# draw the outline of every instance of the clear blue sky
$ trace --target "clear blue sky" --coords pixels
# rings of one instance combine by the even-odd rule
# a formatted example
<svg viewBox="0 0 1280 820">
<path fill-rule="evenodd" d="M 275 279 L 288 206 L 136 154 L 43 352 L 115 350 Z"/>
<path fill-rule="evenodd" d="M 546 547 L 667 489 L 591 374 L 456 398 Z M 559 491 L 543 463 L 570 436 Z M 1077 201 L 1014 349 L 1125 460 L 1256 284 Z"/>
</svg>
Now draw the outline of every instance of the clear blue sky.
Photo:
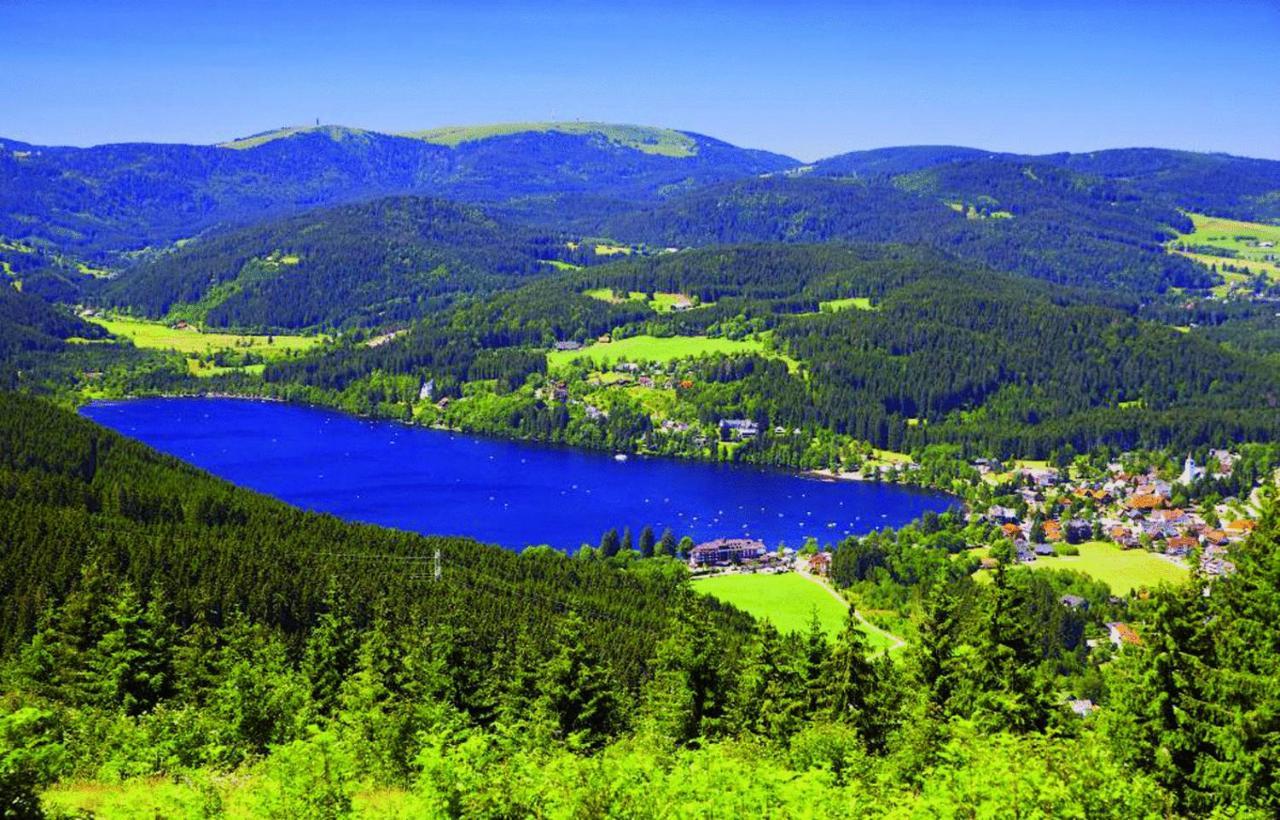
<svg viewBox="0 0 1280 820">
<path fill-rule="evenodd" d="M 1020 2 L 698 2 L 407 2 L 400 0 L 290 3 L 230 0 L 0 0 L 0 135 L 38 143 L 83 145 L 115 141 L 213 142 L 282 125 L 321 121 L 394 132 L 450 124 L 577 118 L 671 126 L 810 159 L 854 149 L 903 144 L 948 143 L 1027 152 L 1153 145 L 1280 158 L 1280 0 L 1024 0 Z"/>
</svg>

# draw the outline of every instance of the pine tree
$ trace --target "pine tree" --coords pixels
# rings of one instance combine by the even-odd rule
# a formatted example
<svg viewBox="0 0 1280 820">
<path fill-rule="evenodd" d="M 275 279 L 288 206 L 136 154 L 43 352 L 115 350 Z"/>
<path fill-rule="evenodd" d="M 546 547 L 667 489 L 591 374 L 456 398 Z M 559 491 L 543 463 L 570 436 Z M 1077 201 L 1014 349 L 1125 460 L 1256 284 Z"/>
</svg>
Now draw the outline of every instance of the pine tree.
<svg viewBox="0 0 1280 820">
<path fill-rule="evenodd" d="M 620 547 L 620 539 L 616 528 L 611 528 L 602 537 L 599 547 L 600 554 L 605 558 L 611 558 L 618 554 Z"/>
<path fill-rule="evenodd" d="M 108 617 L 110 626 L 94 648 L 92 666 L 99 693 L 99 701 L 107 706 L 122 708 L 127 714 L 137 714 L 147 711 L 172 691 L 172 653 L 173 637 L 163 596 L 158 587 L 147 607 L 143 608 L 131 584 L 127 580 L 120 585 Z"/>
<path fill-rule="evenodd" d="M 834 720 L 854 726 L 869 749 L 877 751 L 883 747 L 883 725 L 877 713 L 875 699 L 878 682 L 875 669 L 869 659 L 867 640 L 854 609 L 850 607 L 834 650 L 829 657 L 823 676 L 831 715 Z"/>
<path fill-rule="evenodd" d="M 953 669 L 957 636 L 956 599 L 947 584 L 936 584 L 927 599 L 924 617 L 919 628 L 919 640 L 913 654 L 916 660 L 916 682 L 932 714 L 938 716 L 946 713 L 954 686 Z"/>
<path fill-rule="evenodd" d="M 642 530 L 639 541 L 639 549 L 642 557 L 647 558 L 653 557 L 655 548 L 655 535 L 651 526 L 646 525 Z"/>
<path fill-rule="evenodd" d="M 301 666 L 301 670 L 310 682 L 312 699 L 323 713 L 331 714 L 337 706 L 337 698 L 344 680 L 355 664 L 358 646 L 358 638 L 343 598 L 339 593 L 335 582 L 331 580 L 325 596 L 323 613 L 319 616 L 307 639 Z"/>
<path fill-rule="evenodd" d="M 677 553 L 677 541 L 671 529 L 667 528 L 663 532 L 656 549 L 656 554 L 669 557 L 675 557 Z"/>
<path fill-rule="evenodd" d="M 803 676 L 806 695 L 804 699 L 806 714 L 811 717 L 815 716 L 830 704 L 824 674 L 831 651 L 830 642 L 815 609 L 812 615 L 805 639 L 803 665 Z"/>
<path fill-rule="evenodd" d="M 992 576 L 989 610 L 984 630 L 977 684 L 979 690 L 976 705 L 980 716 L 986 720 L 991 728 L 1025 732 L 1043 729 L 1048 719 L 1050 708 L 1049 692 L 1037 669 L 1041 660 L 1033 629 L 1027 621 L 1022 590 L 1011 582 L 1005 564 L 1000 562 Z"/>
<path fill-rule="evenodd" d="M 633 540 L 631 528 L 629 526 L 624 527 L 620 550 L 623 552 L 629 552 L 633 550 Z"/>
<path fill-rule="evenodd" d="M 573 750 L 584 751 L 599 748 L 611 735 L 615 728 L 617 715 L 617 702 L 613 684 L 608 671 L 587 647 L 585 625 L 576 613 L 571 612 L 565 619 L 557 636 L 555 653 L 543 667 L 539 703 L 540 708 L 551 720 L 555 737 Z"/>
</svg>

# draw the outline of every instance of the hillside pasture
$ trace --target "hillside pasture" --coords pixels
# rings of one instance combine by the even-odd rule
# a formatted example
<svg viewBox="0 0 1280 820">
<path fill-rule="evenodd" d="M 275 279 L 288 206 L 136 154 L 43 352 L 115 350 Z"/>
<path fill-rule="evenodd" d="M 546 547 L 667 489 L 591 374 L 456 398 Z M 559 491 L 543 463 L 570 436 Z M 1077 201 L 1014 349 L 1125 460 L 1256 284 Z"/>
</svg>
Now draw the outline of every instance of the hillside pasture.
<svg viewBox="0 0 1280 820">
<path fill-rule="evenodd" d="M 842 604 L 830 590 L 794 572 L 776 574 L 748 573 L 723 574 L 696 580 L 693 589 L 737 607 L 759 619 L 767 619 L 783 633 L 807 631 L 815 613 L 826 634 L 834 638 L 843 626 L 848 607 Z M 872 649 L 877 651 L 889 648 L 896 642 L 880 630 L 864 625 L 863 630 Z"/>
<path fill-rule="evenodd" d="M 575 351 L 555 351 L 548 353 L 548 367 L 553 370 L 563 367 L 575 361 L 584 360 L 599 368 L 623 361 L 635 361 L 666 362 L 709 354 L 766 353 L 763 343 L 756 340 L 734 340 L 701 336 L 653 337 L 644 334 L 607 343 L 596 343 Z"/>
<path fill-rule="evenodd" d="M 1261 273 L 1280 280 L 1280 225 L 1251 222 L 1187 213 L 1195 228 L 1191 233 L 1183 234 L 1168 244 L 1172 251 L 1207 266 L 1229 265 L 1255 273 Z M 1201 251 L 1208 248 L 1218 249 L 1228 255 L 1219 256 Z"/>
<path fill-rule="evenodd" d="M 870 311 L 877 309 L 872 304 L 869 298 L 863 297 L 850 297 L 823 301 L 819 303 L 819 310 L 822 312 L 838 312 L 851 309 Z"/>
<path fill-rule="evenodd" d="M 1033 570 L 1057 569 L 1077 571 L 1108 584 L 1113 594 L 1122 596 L 1142 587 L 1151 589 L 1163 584 L 1177 584 L 1185 581 L 1189 574 L 1188 570 L 1158 555 L 1140 549 L 1124 550 L 1114 544 L 1094 541 L 1078 544 L 1079 556 L 1042 557 L 1031 563 L 1019 565 Z M 974 576 L 982 580 L 989 578 L 989 573 L 983 569 Z"/>
<path fill-rule="evenodd" d="M 294 351 L 306 351 L 326 341 L 324 336 L 242 334 L 201 331 L 193 327 L 178 329 L 161 322 L 119 317 L 88 317 L 90 321 L 103 327 L 113 335 L 131 340 L 136 347 L 169 350 L 185 354 L 210 354 L 225 350 L 244 352 L 251 351 L 268 359 L 282 357 Z"/>
</svg>

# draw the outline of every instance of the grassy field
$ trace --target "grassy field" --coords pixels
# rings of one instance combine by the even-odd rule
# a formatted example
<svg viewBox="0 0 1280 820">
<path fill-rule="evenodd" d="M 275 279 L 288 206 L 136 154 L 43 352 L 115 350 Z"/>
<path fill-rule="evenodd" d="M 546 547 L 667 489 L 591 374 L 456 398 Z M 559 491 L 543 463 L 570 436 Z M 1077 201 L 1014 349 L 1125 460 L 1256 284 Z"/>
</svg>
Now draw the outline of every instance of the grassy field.
<svg viewBox="0 0 1280 820">
<path fill-rule="evenodd" d="M 815 611 L 826 632 L 834 638 L 843 625 L 847 610 L 828 590 L 796 573 L 777 574 L 740 574 L 722 575 L 696 580 L 693 589 L 717 598 L 761 619 L 768 618 L 782 633 L 807 630 Z M 894 643 L 893 639 L 881 631 L 864 627 L 872 650 L 885 650 Z"/>
<path fill-rule="evenodd" d="M 612 304 L 619 304 L 630 301 L 641 302 L 646 304 L 656 312 L 663 313 L 672 311 L 676 305 L 689 302 L 689 297 L 679 293 L 657 292 L 653 294 L 653 299 L 649 299 L 647 293 L 639 291 L 631 291 L 624 297 L 610 288 L 597 288 L 584 291 L 582 295 Z"/>
<path fill-rule="evenodd" d="M 869 298 L 863 297 L 851 297 L 839 299 L 823 301 L 819 303 L 819 309 L 823 312 L 837 312 L 848 309 L 867 310 L 875 310 Z"/>
<path fill-rule="evenodd" d="M 291 351 L 303 351 L 324 343 L 325 337 L 319 336 L 279 335 L 274 336 L 208 332 L 200 332 L 194 329 L 175 329 L 161 322 L 115 317 L 111 318 L 93 317 L 91 321 L 104 327 L 113 335 L 128 338 L 138 347 L 171 350 L 186 354 L 205 354 L 225 350 L 252 351 L 268 358 L 282 356 Z"/>
<path fill-rule="evenodd" d="M 1060 569 L 1078 571 L 1105 582 L 1110 586 L 1113 594 L 1124 595 L 1140 587 L 1154 588 L 1162 583 L 1180 583 L 1188 578 L 1188 571 L 1159 556 L 1139 549 L 1123 550 L 1113 544 L 1101 542 L 1087 542 L 1079 545 L 1080 555 L 1040 558 L 1026 566 L 1032 569 Z M 975 576 L 984 579 L 987 575 L 986 571 L 981 571 Z"/>
<path fill-rule="evenodd" d="M 1257 273 L 1264 273 L 1274 278 L 1280 278 L 1280 226 L 1220 218 L 1188 213 L 1195 227 L 1191 233 L 1182 235 L 1170 243 L 1171 250 L 1206 265 L 1230 265 Z M 1234 253 L 1233 258 L 1180 250 L 1182 246 L 1206 246 Z M 1272 247 L 1260 247 L 1260 243 L 1272 243 Z"/>
<path fill-rule="evenodd" d="M 592 122 L 527 122 L 472 126 L 452 126 L 399 134 L 432 143 L 456 147 L 463 143 L 523 133 L 542 133 L 553 132 L 577 135 L 600 135 L 613 144 L 651 154 L 672 157 L 689 157 L 697 154 L 697 143 L 689 136 L 671 129 Z"/>
<path fill-rule="evenodd" d="M 664 362 L 713 353 L 731 353 L 764 352 L 763 343 L 753 340 L 738 341 L 721 338 L 679 336 L 675 337 L 657 337 L 642 335 L 603 344 L 597 343 L 576 351 L 553 351 L 548 354 L 548 366 L 552 369 L 564 366 L 576 360 L 585 359 L 597 366 L 623 361 L 653 361 Z"/>
</svg>

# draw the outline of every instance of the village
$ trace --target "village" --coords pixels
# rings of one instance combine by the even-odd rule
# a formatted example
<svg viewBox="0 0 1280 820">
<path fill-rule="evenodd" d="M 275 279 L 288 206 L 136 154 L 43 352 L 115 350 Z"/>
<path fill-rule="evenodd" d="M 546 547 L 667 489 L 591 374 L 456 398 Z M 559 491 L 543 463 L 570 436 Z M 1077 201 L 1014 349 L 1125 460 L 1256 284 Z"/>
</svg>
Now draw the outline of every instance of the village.
<svg viewBox="0 0 1280 820">
<path fill-rule="evenodd" d="M 1120 459 L 1108 464 L 1105 476 L 1088 479 L 1072 477 L 1072 472 L 1045 465 L 1023 466 L 1006 472 L 995 460 L 977 459 L 971 463 L 985 482 L 1013 482 L 1015 502 L 967 510 L 965 521 L 986 525 L 992 543 L 972 543 L 969 550 L 987 552 L 996 540 L 1008 542 L 1018 563 L 1030 565 L 1041 559 L 1076 554 L 1078 545 L 1088 542 L 1110 543 L 1122 550 L 1142 550 L 1187 570 L 1193 566 L 1210 579 L 1233 571 L 1229 550 L 1256 528 L 1258 486 L 1247 500 L 1229 498 L 1196 507 L 1187 500 L 1195 495 L 1194 488 L 1201 480 L 1229 478 L 1239 456 L 1226 449 L 1211 451 L 1208 465 L 1199 465 L 1188 455 L 1180 474 L 1170 480 L 1153 468 L 1143 472 L 1127 472 Z M 717 539 L 696 545 L 688 555 L 689 568 L 696 573 L 735 572 L 782 572 L 799 569 L 821 576 L 828 572 L 831 554 L 812 544 L 800 551 L 783 547 L 772 551 L 761 541 L 748 539 Z M 991 571 L 997 564 L 996 557 L 982 555 L 979 568 Z M 902 465 L 909 472 L 918 464 Z"/>
</svg>

